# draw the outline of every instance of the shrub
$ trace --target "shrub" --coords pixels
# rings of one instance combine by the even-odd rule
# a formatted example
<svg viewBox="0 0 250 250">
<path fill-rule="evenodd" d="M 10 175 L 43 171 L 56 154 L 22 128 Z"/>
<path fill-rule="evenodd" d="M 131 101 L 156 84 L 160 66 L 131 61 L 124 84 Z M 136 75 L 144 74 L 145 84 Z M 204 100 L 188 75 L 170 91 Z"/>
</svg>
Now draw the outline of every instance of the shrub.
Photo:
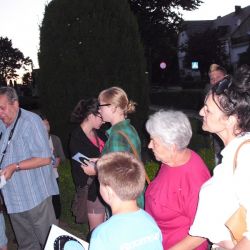
<svg viewBox="0 0 250 250">
<path fill-rule="evenodd" d="M 187 110 L 187 109 L 199 111 L 198 110 L 202 107 L 203 103 L 203 94 L 202 90 L 176 90 L 170 91 L 172 90 L 168 90 L 164 91 L 158 92 L 153 92 L 150 94 L 150 98 L 151 102 L 153 105 L 157 105 L 169 108 L 179 109 L 183 109 Z"/>
<path fill-rule="evenodd" d="M 146 66 L 143 47 L 140 40 L 137 22 L 131 11 L 127 0 L 93 0 L 89 1 L 75 0 L 53 0 L 45 7 L 45 13 L 40 32 L 40 46 L 39 61 L 40 69 L 38 78 L 39 90 L 42 111 L 46 114 L 53 125 L 56 132 L 65 146 L 71 129 L 68 122 L 71 111 L 80 99 L 97 96 L 100 90 L 114 85 L 122 87 L 128 94 L 129 98 L 138 103 L 138 109 L 135 115 L 131 116 L 133 123 L 140 132 L 148 111 L 149 94 L 148 93 L 149 89 L 147 77 L 145 73 Z"/>
<path fill-rule="evenodd" d="M 160 163 L 152 161 L 148 162 L 145 165 L 146 173 L 147 173 L 150 180 L 153 180 L 157 174 L 160 166 Z"/>
<path fill-rule="evenodd" d="M 202 158 L 206 164 L 208 168 L 209 169 L 211 174 L 212 174 L 212 172 L 215 166 L 215 161 L 214 152 L 212 148 L 203 148 L 199 150 L 198 153 Z"/>
</svg>

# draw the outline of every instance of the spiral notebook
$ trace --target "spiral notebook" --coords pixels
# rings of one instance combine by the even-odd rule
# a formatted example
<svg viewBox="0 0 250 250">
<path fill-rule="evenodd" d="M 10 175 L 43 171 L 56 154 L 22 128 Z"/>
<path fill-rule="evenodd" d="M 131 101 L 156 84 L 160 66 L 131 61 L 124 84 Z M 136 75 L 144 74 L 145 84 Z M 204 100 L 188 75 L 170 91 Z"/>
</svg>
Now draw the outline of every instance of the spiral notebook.
<svg viewBox="0 0 250 250">
<path fill-rule="evenodd" d="M 85 241 L 84 241 L 77 237 L 71 234 L 66 231 L 55 225 L 52 225 L 46 244 L 44 250 L 88 250 L 89 248 L 89 244 Z"/>
</svg>

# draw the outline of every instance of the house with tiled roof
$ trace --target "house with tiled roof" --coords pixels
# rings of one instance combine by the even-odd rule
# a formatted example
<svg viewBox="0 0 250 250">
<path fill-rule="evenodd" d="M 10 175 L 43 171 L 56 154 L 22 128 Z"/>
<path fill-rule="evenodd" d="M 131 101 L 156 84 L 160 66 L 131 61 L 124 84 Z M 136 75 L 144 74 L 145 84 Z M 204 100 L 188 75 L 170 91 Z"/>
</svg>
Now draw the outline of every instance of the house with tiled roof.
<svg viewBox="0 0 250 250">
<path fill-rule="evenodd" d="M 223 43 L 225 47 L 228 58 L 228 62 L 234 70 L 236 68 L 239 60 L 240 54 L 244 53 L 247 49 L 250 44 L 250 5 L 242 9 L 240 6 L 235 6 L 235 11 L 227 15 L 218 17 L 214 20 L 194 21 L 184 21 L 184 28 L 180 33 L 178 37 L 178 47 L 180 48 L 187 43 L 190 36 L 196 33 L 203 33 L 209 29 L 216 29 L 221 32 L 220 39 Z M 181 77 L 183 78 L 188 75 L 194 76 L 194 77 L 199 75 L 198 71 L 192 68 L 192 66 L 186 68 L 184 62 L 185 55 L 185 51 L 179 50 L 178 54 L 178 58 L 180 73 Z"/>
</svg>

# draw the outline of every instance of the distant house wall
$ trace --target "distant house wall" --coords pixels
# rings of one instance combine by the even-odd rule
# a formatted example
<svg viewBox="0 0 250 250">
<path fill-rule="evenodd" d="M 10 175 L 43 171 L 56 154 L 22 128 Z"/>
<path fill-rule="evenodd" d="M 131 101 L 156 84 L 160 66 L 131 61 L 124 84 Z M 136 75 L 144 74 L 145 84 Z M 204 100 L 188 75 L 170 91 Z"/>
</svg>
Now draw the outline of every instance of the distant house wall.
<svg viewBox="0 0 250 250">
<path fill-rule="evenodd" d="M 185 21 L 183 31 L 179 33 L 178 40 L 178 47 L 181 48 L 184 44 L 188 42 L 188 38 L 193 34 L 197 33 L 197 31 L 202 32 L 206 31 L 207 28 L 218 29 L 221 33 L 221 39 L 225 44 L 226 53 L 228 54 L 229 63 L 232 68 L 235 69 L 238 63 L 240 54 L 246 52 L 250 43 L 250 5 L 242 9 L 240 6 L 235 6 L 235 11 L 225 16 L 221 17 L 221 16 L 214 20 L 200 21 Z M 189 74 L 193 77 L 197 77 L 197 71 L 192 70 L 184 64 L 185 52 L 179 50 L 178 54 L 178 58 L 180 73 L 180 77 L 183 78 Z"/>
<path fill-rule="evenodd" d="M 178 46 L 179 44 L 178 56 L 179 70 L 181 79 L 182 78 L 184 78 L 186 74 L 186 70 L 188 70 L 185 68 L 184 61 L 186 53 L 182 50 L 182 46 L 184 46 L 188 40 L 188 36 L 186 32 L 184 31 L 180 33 L 178 37 Z"/>
<path fill-rule="evenodd" d="M 232 51 L 231 54 L 231 58 L 232 64 L 236 67 L 239 60 L 239 56 L 247 50 L 250 45 L 250 13 L 249 16 L 241 22 L 241 24 L 236 31 L 232 34 L 231 39 L 231 47 Z"/>
<path fill-rule="evenodd" d="M 238 63 L 240 54 L 245 53 L 248 48 L 249 45 L 239 45 L 237 46 L 236 46 L 232 48 L 231 57 L 231 63 L 234 67 L 234 69 L 236 68 Z"/>
</svg>

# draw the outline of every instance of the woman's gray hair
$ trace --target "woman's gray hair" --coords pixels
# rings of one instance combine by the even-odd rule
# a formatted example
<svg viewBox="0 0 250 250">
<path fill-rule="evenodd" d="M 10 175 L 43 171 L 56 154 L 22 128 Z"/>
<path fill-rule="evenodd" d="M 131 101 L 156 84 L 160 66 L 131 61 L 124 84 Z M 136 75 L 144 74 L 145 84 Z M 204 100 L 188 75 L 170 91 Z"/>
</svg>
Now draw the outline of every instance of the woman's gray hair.
<svg viewBox="0 0 250 250">
<path fill-rule="evenodd" d="M 190 122 L 188 118 L 184 113 L 180 111 L 168 110 L 160 110 L 149 117 L 148 121 L 146 123 L 146 128 L 151 137 L 157 137 L 161 139 L 163 143 L 167 145 L 171 145 L 175 144 L 179 150 L 186 148 L 188 145 L 192 136 L 192 130 Z"/>
</svg>

